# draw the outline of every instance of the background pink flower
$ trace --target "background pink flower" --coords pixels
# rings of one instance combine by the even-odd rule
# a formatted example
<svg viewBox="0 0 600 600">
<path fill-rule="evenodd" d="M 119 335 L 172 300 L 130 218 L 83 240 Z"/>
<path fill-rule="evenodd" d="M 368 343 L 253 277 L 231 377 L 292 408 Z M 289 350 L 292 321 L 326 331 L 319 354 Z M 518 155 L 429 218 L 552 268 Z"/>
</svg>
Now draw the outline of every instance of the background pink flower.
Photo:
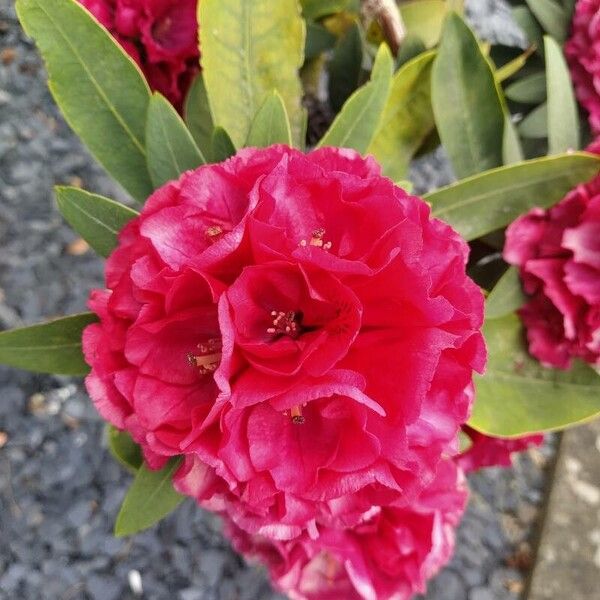
<svg viewBox="0 0 600 600">
<path fill-rule="evenodd" d="M 571 36 L 565 45 L 565 53 L 571 70 L 571 74 L 577 97 L 582 106 L 588 111 L 590 126 L 595 134 L 600 134 L 600 0 L 578 0 L 576 4 L 572 24 Z"/>
<path fill-rule="evenodd" d="M 526 328 L 530 352 L 545 365 L 565 369 L 569 367 L 574 358 L 580 358 L 593 365 L 600 365 L 600 177 L 578 187 L 556 206 L 548 210 L 535 209 L 509 226 L 504 254 L 507 261 L 520 267 L 524 288 L 530 299 L 520 313 Z"/>
<path fill-rule="evenodd" d="M 199 49 L 197 15 L 197 0 L 79 0 L 109 31 L 139 65 L 144 73 L 151 88 L 158 91 L 168 98 L 175 107 L 180 110 L 192 80 L 199 71 Z"/>
</svg>

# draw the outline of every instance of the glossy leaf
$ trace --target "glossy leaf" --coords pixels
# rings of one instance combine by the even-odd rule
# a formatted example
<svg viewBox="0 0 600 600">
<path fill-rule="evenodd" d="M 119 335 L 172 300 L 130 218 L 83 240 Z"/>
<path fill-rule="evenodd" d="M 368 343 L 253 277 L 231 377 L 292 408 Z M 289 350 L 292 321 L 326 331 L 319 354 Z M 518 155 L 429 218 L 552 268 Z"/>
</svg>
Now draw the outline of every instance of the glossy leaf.
<svg viewBox="0 0 600 600">
<path fill-rule="evenodd" d="M 210 153 L 211 142 L 214 125 L 205 85 L 202 76 L 198 75 L 194 81 L 189 91 L 185 102 L 184 111 L 185 122 L 191 134 L 200 150 L 205 157 Z"/>
<path fill-rule="evenodd" d="M 134 442 L 130 435 L 127 431 L 120 431 L 112 425 L 107 425 L 107 436 L 109 448 L 114 458 L 132 472 L 137 472 L 143 463 L 143 458 L 140 446 Z"/>
<path fill-rule="evenodd" d="M 146 164 L 144 132 L 150 93 L 147 83 L 136 65 L 98 22 L 74 0 L 18 0 L 16 6 L 20 21 L 27 34 L 34 38 L 43 56 L 49 75 L 49 88 L 68 123 L 108 172 L 137 200 L 142 201 L 151 193 L 152 187 Z"/>
<path fill-rule="evenodd" d="M 538 104 L 546 101 L 546 77 L 545 73 L 537 73 L 522 78 L 508 86 L 505 91 L 506 97 L 510 100 L 525 104 Z"/>
<path fill-rule="evenodd" d="M 559 201 L 573 188 L 597 175 L 600 170 L 600 158 L 594 155 L 583 153 L 574 153 L 537 159 L 495 169 L 466 179 L 426 195 L 425 199 L 430 202 L 435 216 L 446 221 L 469 241 L 506 226 L 522 214 L 536 206 L 544 208 L 551 206 Z"/>
<path fill-rule="evenodd" d="M 306 37 L 305 60 L 310 60 L 317 57 L 324 52 L 333 48 L 336 42 L 336 37 L 323 26 L 317 23 L 308 22 L 307 25 Z"/>
<path fill-rule="evenodd" d="M 355 23 L 345 32 L 336 45 L 328 68 L 329 78 L 328 85 L 329 101 L 334 111 L 338 112 L 346 101 L 358 87 L 360 78 L 363 58 L 363 45 L 359 26 Z"/>
<path fill-rule="evenodd" d="M 89 367 L 84 361 L 81 342 L 82 333 L 85 327 L 98 320 L 96 315 L 91 313 L 83 313 L 57 319 L 44 323 L 27 327 L 0 332 L 0 364 L 35 372 L 69 375 L 86 375 L 89 371 Z"/>
<path fill-rule="evenodd" d="M 557 41 L 562 42 L 566 39 L 570 24 L 568 16 L 563 7 L 555 0 L 526 0 L 530 10 L 535 16 L 546 32 L 556 39 Z"/>
<path fill-rule="evenodd" d="M 102 257 L 107 257 L 116 248 L 118 234 L 129 221 L 136 217 L 139 213 L 113 200 L 73 187 L 59 187 L 55 188 L 58 207 L 62 215 L 72 228 Z"/>
<path fill-rule="evenodd" d="M 504 165 L 509 165 L 518 163 L 524 161 L 524 154 L 520 139 L 515 126 L 509 114 L 507 114 L 505 118 L 503 140 L 503 161 Z"/>
<path fill-rule="evenodd" d="M 115 524 L 115 535 L 121 537 L 135 534 L 152 526 L 170 513 L 184 500 L 184 496 L 175 491 L 172 481 L 173 477 L 181 463 L 182 458 L 172 458 L 163 469 L 157 471 L 151 470 L 144 463 L 138 470 L 132 485 L 125 498 Z"/>
<path fill-rule="evenodd" d="M 409 62 L 397 71 L 392 80 L 390 93 L 377 131 L 368 148 L 368 153 L 373 154 L 382 166 L 384 174 L 394 180 L 406 178 L 409 162 L 434 128 L 435 124 L 431 102 L 431 70 L 435 54 L 430 52 L 421 55 Z"/>
<path fill-rule="evenodd" d="M 443 0 L 416 0 L 408 2 L 402 2 L 400 5 L 400 10 L 407 32 L 417 36 L 421 39 L 427 48 L 433 48 L 439 42 L 444 20 L 448 12 L 448 3 Z"/>
<path fill-rule="evenodd" d="M 523 306 L 525 298 L 522 288 L 521 280 L 518 269 L 514 267 L 510 267 L 500 279 L 486 300 L 485 313 L 487 319 L 492 319 L 506 316 L 514 312 Z"/>
<path fill-rule="evenodd" d="M 457 176 L 463 178 L 503 164 L 502 143 L 505 117 L 503 104 L 490 63 L 481 50 L 475 36 L 463 20 L 455 13 L 450 13 L 446 21 L 439 50 L 433 67 L 432 78 L 432 104 L 441 141 L 448 154 Z"/>
<path fill-rule="evenodd" d="M 236 153 L 236 148 L 227 132 L 222 127 L 216 127 L 213 133 L 211 141 L 211 158 L 213 163 L 221 162 L 235 155 Z"/>
<path fill-rule="evenodd" d="M 246 147 L 257 147 L 261 148 L 270 146 L 274 144 L 292 145 L 290 125 L 285 106 L 281 97 L 277 92 L 273 92 L 268 96 L 258 112 L 251 126 L 248 138 L 246 142 Z"/>
<path fill-rule="evenodd" d="M 535 139 L 542 139 L 548 137 L 548 104 L 545 102 L 537 107 L 526 116 L 521 122 L 518 127 L 519 132 L 523 137 Z"/>
<path fill-rule="evenodd" d="M 550 154 L 557 154 L 571 150 L 578 150 L 580 146 L 580 129 L 577 104 L 568 67 L 562 51 L 556 41 L 550 37 L 545 36 L 545 45 L 548 113 L 548 137 Z"/>
<path fill-rule="evenodd" d="M 148 168 L 154 187 L 157 188 L 169 181 L 177 180 L 181 174 L 188 170 L 196 168 L 206 162 L 185 124 L 174 108 L 162 95 L 156 93 L 152 96 L 149 107 L 146 131 L 146 140 Z"/>
<path fill-rule="evenodd" d="M 600 415 L 600 376 L 591 368 L 578 362 L 569 372 L 546 368 L 527 354 L 520 319 L 514 314 L 502 318 L 489 320 L 483 328 L 489 354 L 486 375 L 476 377 L 476 401 L 469 425 L 483 433 L 501 437 L 516 437 L 543 431 L 559 430 L 587 421 Z"/>
<path fill-rule="evenodd" d="M 393 64 L 392 56 L 387 45 L 382 44 L 379 49 L 371 76 L 371 80 L 354 93 L 347 101 L 318 146 L 334 146 L 352 148 L 361 153 L 365 153 L 378 129 L 390 90 Z"/>
<path fill-rule="evenodd" d="M 300 141 L 304 110 L 301 105 L 302 90 L 298 72 L 304 61 L 305 26 L 296 0 L 202 0 L 198 5 L 203 76 L 215 125 L 224 127 L 237 147 L 241 147 L 246 140 L 253 118 L 268 93 L 275 89 L 281 94 L 289 114 L 293 138 L 297 145 Z"/>
</svg>

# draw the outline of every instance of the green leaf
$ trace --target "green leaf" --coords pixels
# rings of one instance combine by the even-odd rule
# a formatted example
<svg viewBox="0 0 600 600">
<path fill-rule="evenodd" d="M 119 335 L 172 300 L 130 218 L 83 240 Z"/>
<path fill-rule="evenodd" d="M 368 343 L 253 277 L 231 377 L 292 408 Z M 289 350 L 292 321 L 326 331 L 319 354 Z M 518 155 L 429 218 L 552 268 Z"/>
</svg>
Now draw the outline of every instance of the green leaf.
<svg viewBox="0 0 600 600">
<path fill-rule="evenodd" d="M 211 158 L 213 163 L 221 162 L 235 155 L 237 150 L 230 137 L 227 132 L 221 127 L 216 127 L 213 133 L 211 143 Z"/>
<path fill-rule="evenodd" d="M 400 4 L 400 10 L 407 32 L 417 36 L 421 39 L 427 48 L 433 48 L 439 41 L 442 30 L 444 20 L 448 12 L 448 4 L 442 0 L 418 0 Z"/>
<path fill-rule="evenodd" d="M 545 102 L 541 104 L 528 114 L 518 126 L 519 133 L 524 137 L 534 139 L 542 139 L 548 137 L 548 104 Z"/>
<path fill-rule="evenodd" d="M 107 436 L 109 449 L 116 460 L 132 472 L 136 473 L 143 463 L 143 458 L 140 446 L 134 442 L 129 433 L 125 431 L 120 431 L 112 425 L 107 425 Z"/>
<path fill-rule="evenodd" d="M 57 186 L 55 190 L 59 211 L 72 228 L 102 257 L 107 257 L 117 247 L 117 235 L 127 223 L 139 214 L 135 211 L 119 203 L 99 195 L 93 194 L 78 188 Z"/>
<path fill-rule="evenodd" d="M 209 153 L 214 125 L 204 81 L 201 75 L 198 75 L 194 81 L 188 93 L 184 108 L 184 115 L 185 121 L 190 132 L 196 143 L 205 157 Z"/>
<path fill-rule="evenodd" d="M 203 0 L 198 4 L 203 75 L 215 124 L 228 131 L 235 145 L 240 148 L 246 139 L 254 116 L 268 93 L 275 89 L 281 94 L 289 115 L 294 143 L 299 146 L 304 110 L 301 105 L 302 89 L 298 72 L 304 61 L 305 26 L 296 0 Z"/>
<path fill-rule="evenodd" d="M 476 378 L 476 401 L 469 425 L 485 434 L 501 437 L 517 437 L 537 432 L 563 429 L 592 419 L 600 415 L 600 376 L 591 368 L 579 362 L 569 371 L 544 368 L 540 363 L 529 356 L 524 345 L 524 338 L 520 320 L 515 314 L 502 318 L 488 321 L 484 328 L 489 355 L 486 375 Z"/>
<path fill-rule="evenodd" d="M 537 20 L 527 6 L 518 6 L 512 9 L 512 14 L 513 18 L 525 34 L 529 43 L 536 46 L 537 50 L 542 55 L 544 50 L 543 37 L 543 33 Z"/>
<path fill-rule="evenodd" d="M 570 24 L 568 16 L 563 7 L 554 0 L 526 0 L 531 11 L 548 34 L 555 38 L 559 42 L 564 42 L 567 36 Z"/>
<path fill-rule="evenodd" d="M 133 483 L 126 496 L 122 505 L 115 524 L 115 536 L 120 537 L 135 534 L 152 526 L 170 513 L 184 500 L 184 496 L 175 491 L 172 481 L 174 475 L 181 464 L 182 457 L 171 459 L 164 468 L 158 471 L 150 470 L 144 463 L 138 470 Z"/>
<path fill-rule="evenodd" d="M 205 159 L 193 139 L 184 122 L 170 103 L 160 93 L 154 93 L 151 99 L 148 112 L 146 131 L 146 139 L 148 168 L 154 187 L 158 188 L 169 181 L 177 180 L 182 173 L 206 163 Z"/>
<path fill-rule="evenodd" d="M 396 65 L 398 69 L 410 61 L 414 59 L 427 50 L 426 46 L 419 37 L 413 34 L 407 34 L 407 35 L 399 50 L 396 60 Z"/>
<path fill-rule="evenodd" d="M 580 129 L 577 104 L 568 67 L 562 51 L 556 41 L 547 35 L 543 41 L 545 42 L 547 91 L 548 105 L 548 126 L 549 154 L 557 154 L 571 150 L 578 150 L 580 146 Z"/>
<path fill-rule="evenodd" d="M 488 297 L 486 302 L 485 313 L 487 319 L 493 319 L 506 316 L 514 312 L 523 306 L 525 300 L 525 296 L 522 289 L 522 285 L 518 269 L 514 267 L 510 267 L 500 279 Z"/>
<path fill-rule="evenodd" d="M 336 42 L 336 36 L 331 33 L 323 26 L 319 24 L 307 21 L 305 57 L 305 61 L 310 60 L 317 57 L 324 52 L 333 48 Z"/>
<path fill-rule="evenodd" d="M 96 315 L 91 313 L 83 313 L 53 320 L 42 324 L 0 332 L 0 363 L 13 367 L 35 372 L 60 374 L 65 375 L 86 375 L 90 370 L 84 360 L 81 339 L 84 328 L 97 321 Z"/>
<path fill-rule="evenodd" d="M 448 154 L 457 176 L 461 178 L 501 165 L 503 160 L 502 145 L 505 117 L 503 104 L 491 65 L 481 50 L 476 37 L 463 20 L 455 13 L 450 13 L 445 23 L 440 46 L 433 68 L 432 77 L 432 102 L 437 125 L 442 143 Z"/>
<path fill-rule="evenodd" d="M 503 164 L 508 165 L 518 163 L 524 161 L 524 154 L 520 139 L 515 126 L 509 114 L 507 114 L 505 118 L 503 138 Z"/>
<path fill-rule="evenodd" d="M 363 58 L 363 45 L 359 26 L 355 24 L 345 32 L 336 45 L 328 68 L 329 76 L 328 89 L 330 106 L 338 113 L 346 101 L 356 89 L 359 84 Z"/>
<path fill-rule="evenodd" d="M 466 179 L 426 195 L 425 199 L 430 202 L 435 216 L 446 221 L 468 240 L 476 239 L 486 234 L 504 227 L 535 206 L 544 208 L 549 207 L 561 200 L 571 189 L 597 175 L 600 170 L 600 158 L 587 153 L 573 153 L 537 159 L 495 169 Z"/>
<path fill-rule="evenodd" d="M 473 445 L 473 441 L 463 430 L 459 430 L 459 449 L 460 453 L 467 452 Z"/>
<path fill-rule="evenodd" d="M 406 64 L 397 71 L 392 80 L 391 89 L 378 129 L 368 148 L 368 153 L 373 154 L 382 166 L 384 174 L 394 180 L 406 178 L 409 162 L 434 128 L 435 124 L 431 102 L 431 71 L 435 52 L 429 52 L 419 56 Z"/>
<path fill-rule="evenodd" d="M 512 101 L 527 104 L 538 104 L 546 101 L 546 77 L 545 73 L 537 73 L 525 77 L 508 86 L 505 91 L 506 97 Z"/>
<path fill-rule="evenodd" d="M 532 45 L 526 50 L 515 58 L 496 70 L 495 75 L 497 81 L 501 83 L 517 74 L 525 65 L 532 54 L 535 50 L 535 46 Z"/>
<path fill-rule="evenodd" d="M 74 0 L 18 0 L 16 6 L 20 21 L 27 34 L 35 39 L 45 61 L 49 76 L 49 87 L 66 120 L 108 172 L 137 200 L 143 201 L 153 190 L 146 166 L 144 138 L 145 120 L 151 93 L 143 76 L 136 65 L 98 22 Z"/>
<path fill-rule="evenodd" d="M 316 20 L 328 15 L 344 11 L 348 9 L 351 3 L 351 0 L 300 0 L 304 17 L 308 19 Z"/>
<path fill-rule="evenodd" d="M 275 90 L 265 100 L 258 112 L 251 126 L 246 145 L 248 147 L 257 147 L 262 148 L 270 146 L 274 144 L 292 144 L 290 126 L 289 121 L 283 100 Z"/>
<path fill-rule="evenodd" d="M 386 44 L 382 44 L 378 51 L 370 81 L 359 89 L 349 98 L 329 129 L 319 143 L 317 147 L 330 146 L 353 148 L 362 154 L 366 152 L 378 128 L 389 95 L 392 75 L 393 61 L 390 51 Z"/>
</svg>

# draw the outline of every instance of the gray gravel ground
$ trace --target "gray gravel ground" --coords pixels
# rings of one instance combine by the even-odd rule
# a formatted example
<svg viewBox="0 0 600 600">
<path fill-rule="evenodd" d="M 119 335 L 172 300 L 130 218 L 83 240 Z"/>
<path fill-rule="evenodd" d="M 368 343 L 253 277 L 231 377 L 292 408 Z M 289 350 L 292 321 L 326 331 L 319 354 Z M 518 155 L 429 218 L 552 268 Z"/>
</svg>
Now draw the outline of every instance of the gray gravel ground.
<svg viewBox="0 0 600 600">
<path fill-rule="evenodd" d="M 59 377 L 32 375 L 0 367 L 0 600 L 125 600 L 139 598 L 150 600 L 268 600 L 282 597 L 273 593 L 261 571 L 244 565 L 220 537 L 218 523 L 188 501 L 157 527 L 128 541 L 112 537 L 112 524 L 130 478 L 109 458 L 102 433 L 104 428 L 78 381 Z M 87 154 L 59 116 L 46 88 L 44 71 L 32 43 L 24 38 L 16 22 L 12 0 L 0 0 L 0 330 L 83 309 L 89 288 L 102 284 L 102 263 L 89 252 L 79 254 L 75 237 L 58 215 L 51 192 L 52 184 L 82 182 L 87 189 L 115 197 L 120 194 Z M 511 600 L 517 598 L 530 558 L 529 540 L 543 496 L 544 478 L 543 468 L 552 451 L 548 448 L 520 458 L 514 470 L 493 470 L 471 477 L 473 492 L 469 510 L 460 530 L 456 555 L 450 566 L 432 584 L 427 600 Z M 414 175 L 420 188 L 442 182 L 450 176 L 440 155 L 420 164 Z M 478 13 L 482 24 L 490 23 Z"/>
</svg>

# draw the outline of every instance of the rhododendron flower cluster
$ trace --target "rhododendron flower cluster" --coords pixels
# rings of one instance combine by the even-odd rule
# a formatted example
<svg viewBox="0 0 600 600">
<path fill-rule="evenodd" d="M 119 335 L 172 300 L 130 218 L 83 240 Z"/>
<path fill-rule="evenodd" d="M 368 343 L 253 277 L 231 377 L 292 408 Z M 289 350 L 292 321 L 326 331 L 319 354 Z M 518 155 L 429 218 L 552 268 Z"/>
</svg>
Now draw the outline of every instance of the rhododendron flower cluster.
<svg viewBox="0 0 600 600">
<path fill-rule="evenodd" d="M 392 528 L 405 512 L 414 511 L 438 475 L 442 456 L 456 454 L 458 429 L 468 418 L 472 401 L 472 372 L 484 368 L 485 350 L 481 332 L 483 306 L 481 290 L 465 275 L 468 247 L 446 224 L 431 218 L 429 206 L 382 177 L 376 163 L 349 150 L 321 149 L 305 155 L 282 145 L 263 150 L 247 149 L 222 164 L 200 167 L 153 193 L 141 214 L 120 233 L 119 246 L 106 263 L 106 290 L 94 291 L 89 304 L 101 320 L 84 331 L 84 352 L 92 370 L 86 387 L 101 414 L 116 427 L 127 430 L 142 447 L 148 465 L 159 469 L 170 456 L 186 457 L 175 478 L 176 487 L 208 509 L 224 513 L 242 531 L 282 542 L 314 540 L 307 555 L 311 561 L 330 531 L 332 540 L 376 536 L 377 527 Z M 415 587 L 423 569 L 408 569 Z M 343 560 L 360 569 L 351 555 Z M 426 562 L 428 550 L 415 554 Z"/>
<path fill-rule="evenodd" d="M 530 294 L 530 300 L 520 313 L 527 330 L 530 352 L 545 365 L 565 369 L 569 368 L 574 358 L 580 358 L 593 365 L 600 366 L 600 177 L 587 184 L 581 185 L 568 194 L 559 204 L 548 210 L 535 209 L 512 224 L 508 231 L 504 254 L 507 261 L 520 267 L 526 294 Z"/>
<path fill-rule="evenodd" d="M 595 135 L 600 134 L 600 47 L 600 0 L 578 0 L 576 4 L 572 24 L 571 38 L 565 44 L 564 51 L 569 64 L 577 97 L 582 106 L 588 111 L 590 125 Z"/>
<path fill-rule="evenodd" d="M 163 94 L 176 108 L 180 110 L 192 80 L 199 71 L 199 49 L 197 15 L 197 0 L 77 0 L 85 7 L 104 25 L 126 51 L 140 66 L 151 88 Z"/>
</svg>

